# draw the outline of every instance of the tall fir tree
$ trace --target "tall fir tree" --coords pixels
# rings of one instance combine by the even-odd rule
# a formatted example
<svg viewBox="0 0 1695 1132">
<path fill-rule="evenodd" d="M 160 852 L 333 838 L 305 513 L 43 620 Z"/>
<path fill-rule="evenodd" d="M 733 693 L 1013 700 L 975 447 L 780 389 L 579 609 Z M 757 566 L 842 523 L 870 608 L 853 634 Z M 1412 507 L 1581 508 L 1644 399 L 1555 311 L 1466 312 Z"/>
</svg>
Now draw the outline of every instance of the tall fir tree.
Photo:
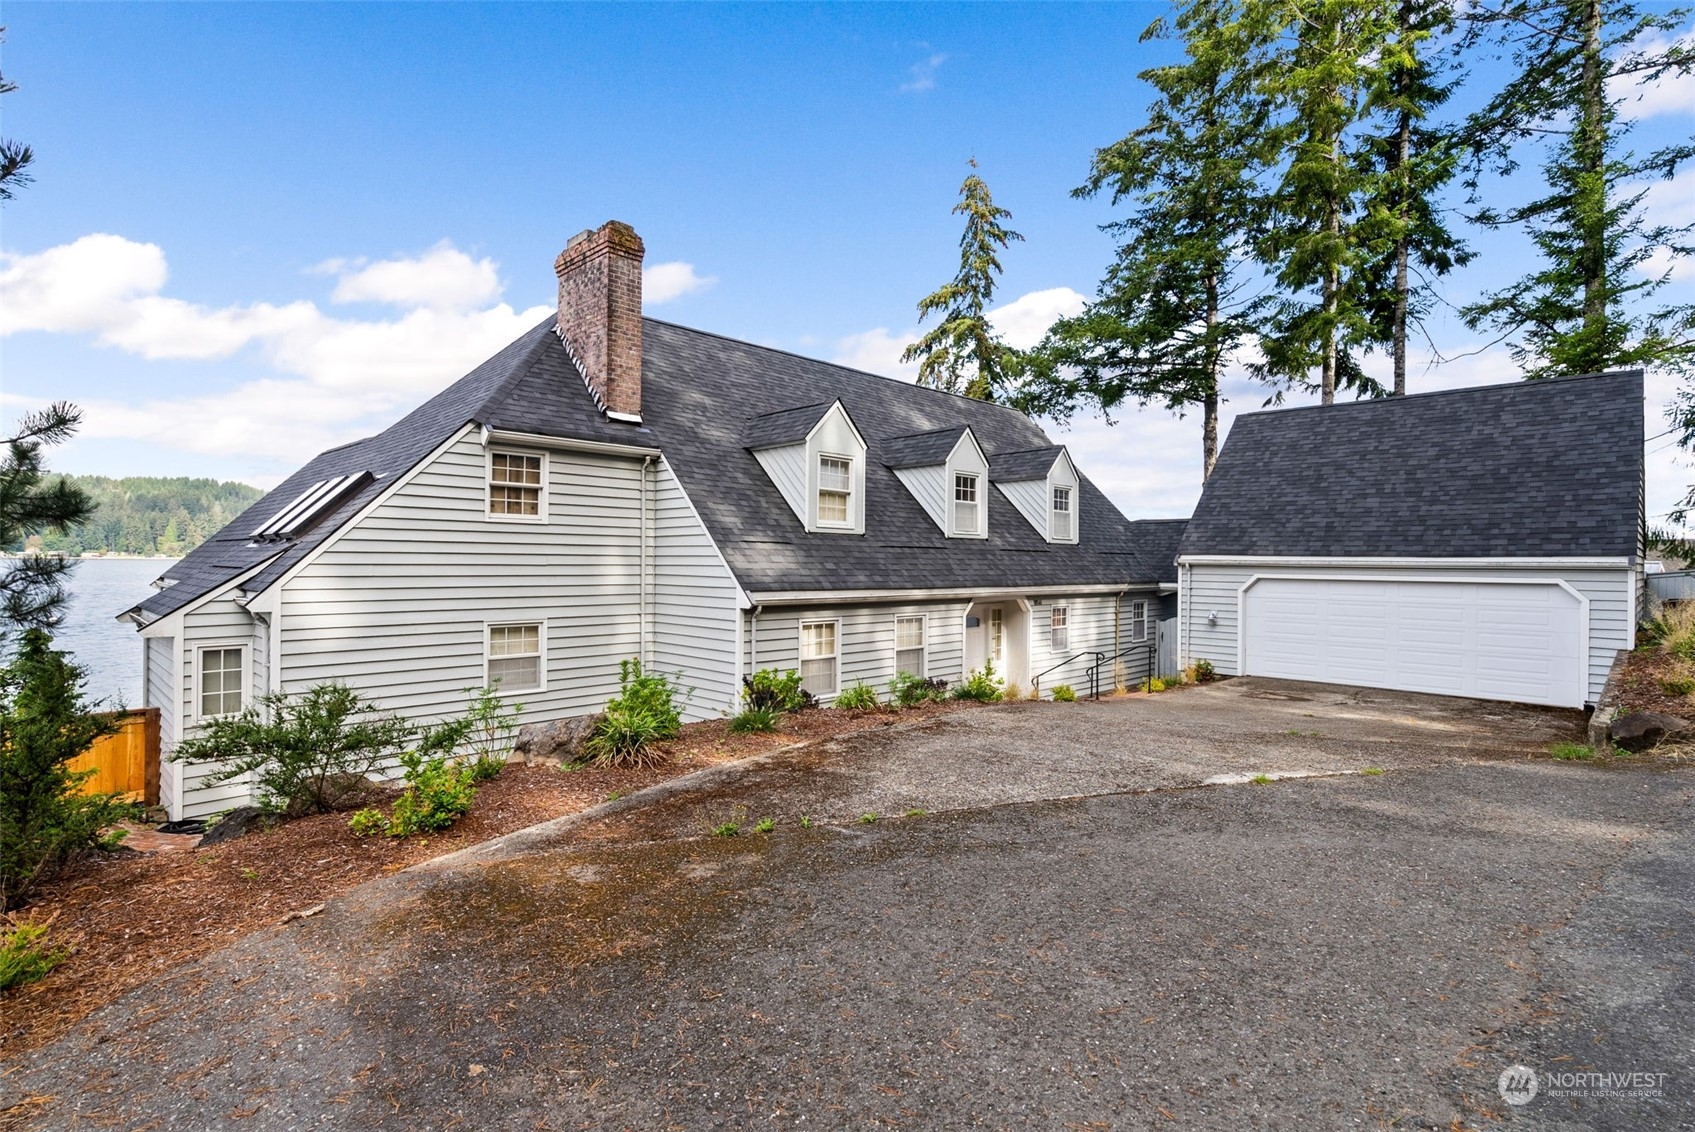
<svg viewBox="0 0 1695 1132">
<path fill-rule="evenodd" d="M 29 184 L 33 178 L 29 170 L 34 158 L 32 149 L 29 145 L 10 139 L 0 138 L 0 201 L 12 200 L 15 190 Z M 0 96 L 17 90 L 17 85 L 0 75 Z M 0 26 L 0 43 L 4 42 L 6 28 Z"/>
<path fill-rule="evenodd" d="M 1485 227 L 1523 229 L 1541 254 L 1542 263 L 1517 281 L 1463 309 L 1470 326 L 1499 333 L 1528 377 L 1582 374 L 1628 365 L 1649 365 L 1686 373 L 1695 367 L 1695 305 L 1656 306 L 1654 298 L 1680 260 L 1694 253 L 1695 226 L 1650 222 L 1642 203 L 1654 180 L 1670 179 L 1695 150 L 1687 134 L 1642 155 L 1626 146 L 1633 123 L 1619 112 L 1639 84 L 1660 82 L 1695 68 L 1695 46 L 1687 41 L 1658 42 L 1680 31 L 1688 10 L 1648 9 L 1628 0 L 1486 0 L 1470 11 L 1469 46 L 1494 43 L 1510 58 L 1511 71 L 1504 87 L 1467 121 L 1467 137 L 1474 153 L 1467 183 L 1478 198 L 1484 173 L 1513 174 L 1527 145 L 1545 143 L 1543 194 L 1512 206 L 1481 205 L 1473 218 Z"/>
<path fill-rule="evenodd" d="M 1002 342 L 986 316 L 1002 266 L 998 256 L 1012 242 L 1024 238 L 1004 225 L 1012 213 L 995 205 L 988 186 L 978 174 L 974 158 L 952 213 L 966 217 L 960 244 L 960 265 L 954 279 L 918 303 L 919 323 L 936 314 L 942 320 L 903 352 L 903 362 L 919 361 L 918 383 L 992 402 L 1006 393 L 1018 365 L 1017 352 Z"/>
<path fill-rule="evenodd" d="M 1361 367 L 1358 354 L 1376 341 L 1376 328 L 1370 315 L 1370 268 L 1390 241 L 1381 216 L 1368 210 L 1364 202 L 1376 193 L 1380 173 L 1370 156 L 1369 129 L 1385 51 L 1393 41 L 1394 21 L 1390 0 L 1249 0 L 1244 23 L 1254 41 L 1273 44 L 1274 65 L 1263 68 L 1265 91 L 1276 100 L 1281 116 L 1278 134 L 1287 154 L 1272 194 L 1271 222 L 1257 243 L 1256 254 L 1278 289 L 1260 338 L 1263 358 L 1256 368 L 1266 380 L 1317 386 L 1322 404 L 1333 403 L 1338 388 L 1379 395 L 1383 388 Z"/>
<path fill-rule="evenodd" d="M 41 448 L 69 439 L 80 421 L 80 411 L 65 402 L 24 416 L 13 437 L 0 441 L 5 453 L 0 458 L 0 546 L 21 545 L 25 536 L 45 530 L 64 530 L 83 523 L 93 516 L 94 506 L 88 495 L 62 478 L 49 482 L 43 461 Z M 65 599 L 61 581 L 75 560 L 42 556 L 29 556 L 11 560 L 0 577 L 0 647 L 8 644 L 16 630 L 55 627 L 62 619 Z"/>
<path fill-rule="evenodd" d="M 1184 60 L 1141 73 L 1157 93 L 1146 124 L 1094 155 L 1089 178 L 1073 195 L 1088 198 L 1110 188 L 1114 205 L 1131 204 L 1130 215 L 1103 227 L 1119 244 L 1094 300 L 1079 315 L 1058 321 L 1029 359 L 1029 373 L 1018 391 L 1018 406 L 1062 420 L 1086 405 L 1108 416 L 1122 404 L 1159 404 L 1180 414 L 1198 406 L 1202 416 L 1202 479 L 1210 476 L 1217 454 L 1221 379 L 1236 349 L 1252 335 L 1254 306 L 1246 252 L 1264 211 L 1256 180 L 1274 153 L 1267 143 L 1270 107 L 1238 35 L 1239 0 L 1191 0 L 1171 22 L 1156 21 L 1142 39 L 1173 37 L 1183 41 Z"/>
</svg>

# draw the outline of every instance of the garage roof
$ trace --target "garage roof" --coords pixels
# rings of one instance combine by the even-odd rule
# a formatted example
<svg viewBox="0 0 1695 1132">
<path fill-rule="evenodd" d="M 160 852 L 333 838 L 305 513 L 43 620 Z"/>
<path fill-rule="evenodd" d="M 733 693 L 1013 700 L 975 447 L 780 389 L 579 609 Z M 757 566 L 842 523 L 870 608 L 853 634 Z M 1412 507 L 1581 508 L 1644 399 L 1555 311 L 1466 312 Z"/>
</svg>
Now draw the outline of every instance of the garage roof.
<svg viewBox="0 0 1695 1132">
<path fill-rule="evenodd" d="M 1181 556 L 1257 556 L 1479 558 L 1637 557 L 1644 518 L 1644 390 L 1641 370 L 1531 381 L 1386 399 L 1252 413 L 1237 418 L 1179 547 Z"/>
</svg>

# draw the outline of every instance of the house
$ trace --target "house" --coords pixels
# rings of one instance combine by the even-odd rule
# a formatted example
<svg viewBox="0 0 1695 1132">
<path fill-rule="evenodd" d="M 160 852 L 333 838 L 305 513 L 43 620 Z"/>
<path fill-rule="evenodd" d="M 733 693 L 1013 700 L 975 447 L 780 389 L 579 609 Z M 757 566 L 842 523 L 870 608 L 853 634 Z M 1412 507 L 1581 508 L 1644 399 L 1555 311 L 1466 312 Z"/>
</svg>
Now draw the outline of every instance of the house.
<svg viewBox="0 0 1695 1132">
<path fill-rule="evenodd" d="M 684 718 L 700 720 L 736 710 L 743 675 L 761 668 L 797 669 L 823 702 L 860 680 L 882 690 L 899 671 L 954 681 L 987 663 L 1022 688 L 1082 685 L 1099 659 L 1121 655 L 1122 677 L 1134 680 L 1149 662 L 1161 594 L 1175 585 L 1172 526 L 1128 523 L 1061 447 L 1016 411 L 642 317 L 640 237 L 616 221 L 573 238 L 558 259 L 559 311 L 382 433 L 323 453 L 159 578 L 157 592 L 125 613 L 144 639 L 146 705 L 160 707 L 166 745 L 206 719 L 238 711 L 261 695 L 337 679 L 420 722 L 461 712 L 468 689 L 494 681 L 529 723 L 591 712 L 616 693 L 619 660 L 636 656 L 689 691 Z M 166 762 L 161 789 L 173 818 L 211 814 L 247 800 L 245 785 L 207 786 L 204 767 Z"/>
<path fill-rule="evenodd" d="M 1179 545 L 1179 648 L 1187 663 L 1207 659 L 1216 671 L 1574 707 L 1596 703 L 1618 650 L 1633 648 L 1644 579 L 1644 392 L 1641 372 L 1617 372 L 1239 416 Z"/>
</svg>

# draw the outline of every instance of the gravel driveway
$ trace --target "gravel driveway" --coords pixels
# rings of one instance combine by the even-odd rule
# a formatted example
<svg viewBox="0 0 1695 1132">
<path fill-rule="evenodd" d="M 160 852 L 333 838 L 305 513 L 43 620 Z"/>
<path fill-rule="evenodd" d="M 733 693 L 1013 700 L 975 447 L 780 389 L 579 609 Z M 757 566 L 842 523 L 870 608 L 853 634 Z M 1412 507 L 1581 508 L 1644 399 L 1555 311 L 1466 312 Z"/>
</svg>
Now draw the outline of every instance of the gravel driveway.
<svg viewBox="0 0 1695 1132">
<path fill-rule="evenodd" d="M 246 940 L 99 1014 L 85 1029 L 0 1074 L 0 1097 L 55 1096 L 38 1114 L 44 1127 L 205 1128 L 1085 1128 L 1695 1128 L 1695 775 L 1642 762 L 1560 763 L 1531 756 L 1578 725 L 1571 714 L 1247 679 L 1155 697 L 1076 705 L 1022 705 L 946 716 L 698 776 L 363 887 L 318 916 Z M 1578 1072 L 1662 1074 L 1655 1098 L 1555 1096 L 1593 1083 Z M 1516 1061 L 1538 1070 L 1542 1093 L 1523 1107 L 1503 1103 L 1496 1077 Z M 726 821 L 743 828 L 735 838 L 708 835 Z"/>
</svg>

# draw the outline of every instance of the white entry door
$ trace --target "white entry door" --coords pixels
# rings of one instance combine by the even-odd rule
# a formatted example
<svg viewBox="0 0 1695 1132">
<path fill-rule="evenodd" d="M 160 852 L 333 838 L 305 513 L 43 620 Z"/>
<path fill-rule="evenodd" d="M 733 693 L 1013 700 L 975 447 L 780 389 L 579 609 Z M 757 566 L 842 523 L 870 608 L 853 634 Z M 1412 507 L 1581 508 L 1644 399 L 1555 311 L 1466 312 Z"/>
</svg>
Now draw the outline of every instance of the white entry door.
<svg viewBox="0 0 1695 1132">
<path fill-rule="evenodd" d="M 1413 581 L 1267 577 L 1253 582 L 1244 593 L 1242 604 L 1242 672 L 1253 675 L 1562 706 L 1582 706 L 1586 698 L 1586 627 L 1581 599 L 1556 583 Z"/>
</svg>

